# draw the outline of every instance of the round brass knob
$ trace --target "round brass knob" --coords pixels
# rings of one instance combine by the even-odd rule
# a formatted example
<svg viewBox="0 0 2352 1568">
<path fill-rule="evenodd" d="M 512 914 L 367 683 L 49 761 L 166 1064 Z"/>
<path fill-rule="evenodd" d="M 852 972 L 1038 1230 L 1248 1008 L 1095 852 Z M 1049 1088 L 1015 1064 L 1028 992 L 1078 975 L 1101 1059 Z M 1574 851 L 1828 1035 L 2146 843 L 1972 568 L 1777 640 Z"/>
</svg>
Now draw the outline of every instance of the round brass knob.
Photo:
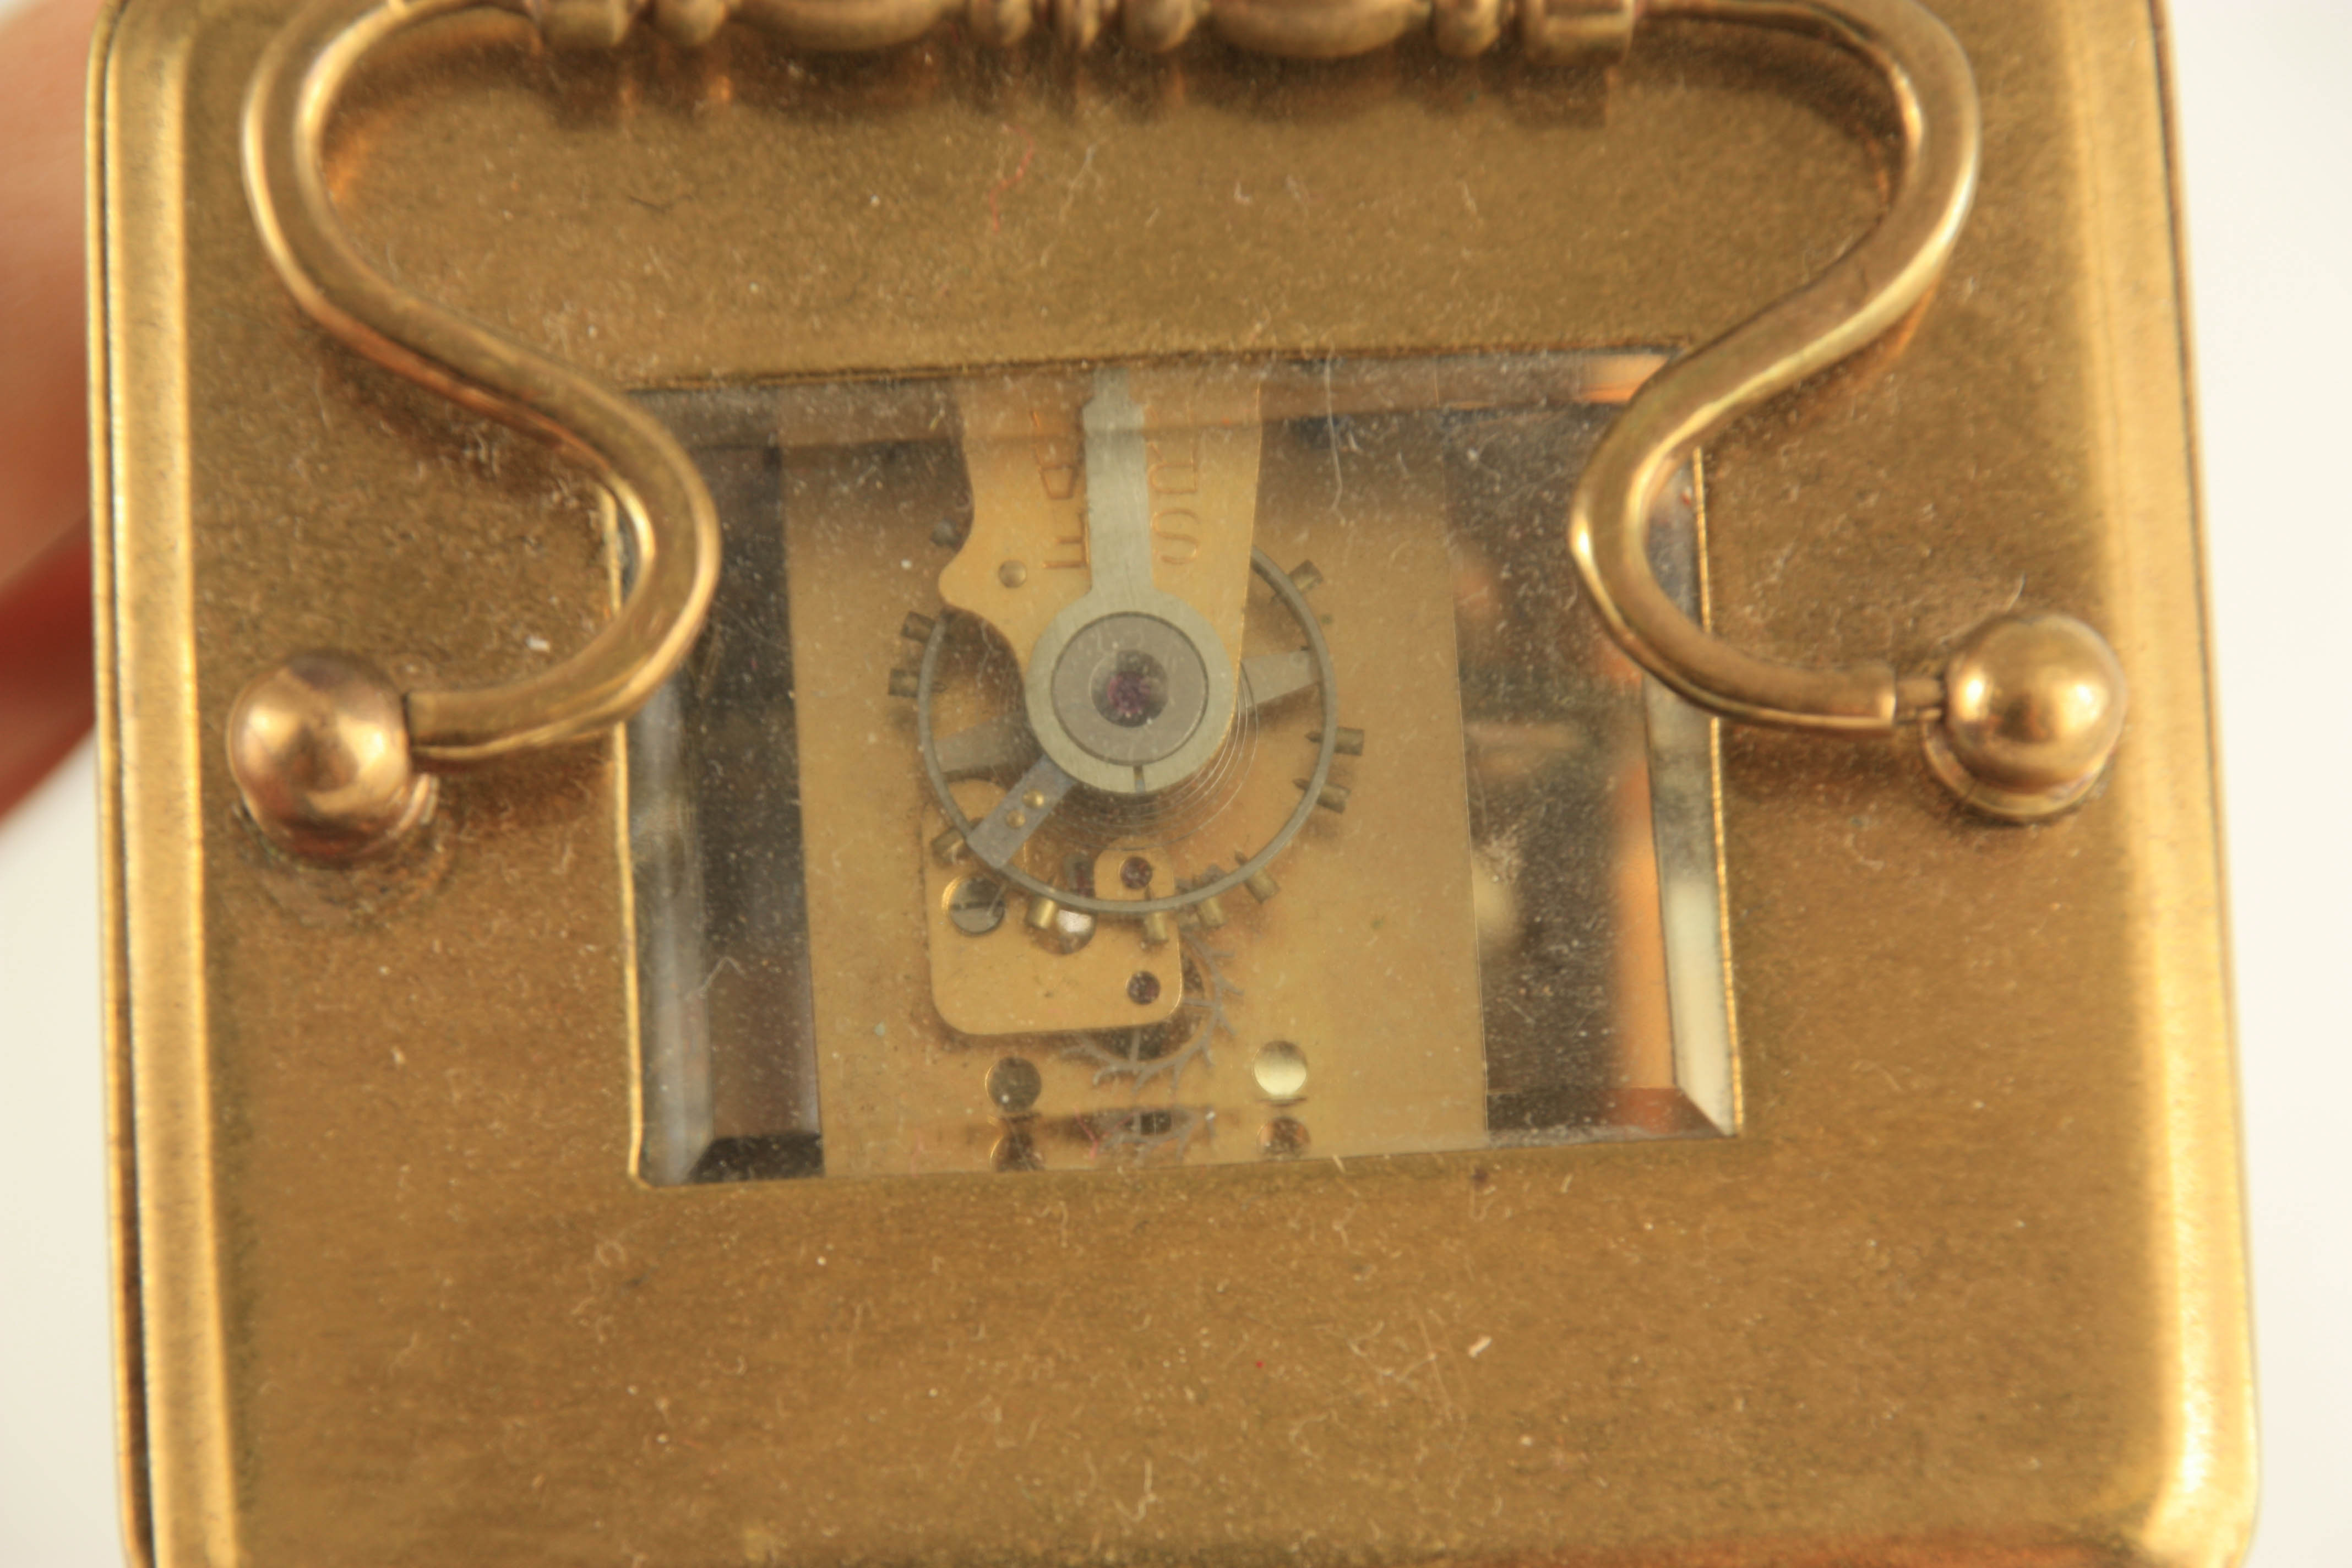
<svg viewBox="0 0 2352 1568">
<path fill-rule="evenodd" d="M 252 819 L 273 842 L 309 859 L 351 860 L 387 849 L 426 819 L 436 796 L 436 779 L 414 765 L 402 694 L 384 673 L 364 660 L 331 651 L 299 654 L 254 679 L 236 699 L 226 729 L 230 770 Z"/>
<path fill-rule="evenodd" d="M 1977 629 L 1946 667 L 1943 711 L 1925 728 L 1926 752 L 1937 774 L 1971 805 L 2001 817 L 2027 821 L 2053 815 L 2079 803 L 2095 784 L 2121 735 L 2127 701 L 2126 679 L 2112 650 L 2096 631 L 2072 616 L 2047 614 L 2000 616 Z"/>
</svg>

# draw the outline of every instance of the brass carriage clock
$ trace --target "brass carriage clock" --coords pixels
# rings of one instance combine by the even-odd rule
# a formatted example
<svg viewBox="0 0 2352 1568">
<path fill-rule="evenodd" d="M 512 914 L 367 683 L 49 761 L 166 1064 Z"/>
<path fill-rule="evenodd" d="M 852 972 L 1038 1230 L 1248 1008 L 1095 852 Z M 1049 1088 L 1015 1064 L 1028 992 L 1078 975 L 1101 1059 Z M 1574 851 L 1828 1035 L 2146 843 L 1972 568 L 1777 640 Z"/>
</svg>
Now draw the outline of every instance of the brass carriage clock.
<svg viewBox="0 0 2352 1568">
<path fill-rule="evenodd" d="M 2158 23 L 2126 1 L 1614 0 L 129 0 L 104 29 L 95 79 L 97 321 L 126 1486 L 136 1552 L 159 1564 L 994 1563 L 2224 1563 L 2242 1547 L 2252 1489 L 2244 1310 L 2195 512 Z"/>
</svg>

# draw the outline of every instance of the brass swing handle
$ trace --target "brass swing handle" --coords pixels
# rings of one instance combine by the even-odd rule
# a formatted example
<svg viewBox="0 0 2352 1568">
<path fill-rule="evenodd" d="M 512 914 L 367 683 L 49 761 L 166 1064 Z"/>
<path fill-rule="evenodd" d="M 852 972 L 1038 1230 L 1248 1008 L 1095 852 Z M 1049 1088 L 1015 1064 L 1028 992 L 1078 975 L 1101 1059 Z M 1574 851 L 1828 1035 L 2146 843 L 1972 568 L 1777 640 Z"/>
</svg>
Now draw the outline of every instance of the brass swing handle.
<svg viewBox="0 0 2352 1568">
<path fill-rule="evenodd" d="M 1885 664 L 1816 671 L 1762 661 L 1713 637 L 1664 596 L 1643 548 L 1649 510 L 1668 479 L 1699 444 L 1758 403 L 1871 343 L 1919 302 L 1950 253 L 1974 190 L 1980 136 L 1973 79 L 1958 44 L 1909 0 L 508 0 L 558 43 L 617 45 L 641 11 L 677 43 L 698 45 L 732 16 L 813 50 L 865 50 L 902 43 L 953 19 L 984 43 L 1008 47 L 1042 24 L 1065 48 L 1087 48 L 1114 19 L 1129 46 L 1171 50 L 1201 26 L 1244 49 L 1328 58 L 1377 49 L 1423 26 L 1446 54 L 1477 55 L 1510 31 L 1538 61 L 1610 61 L 1622 55 L 1642 15 L 1691 17 L 1811 34 L 1847 49 L 1878 70 L 1895 94 L 1904 129 L 1903 172 L 1890 209 L 1867 238 L 1811 283 L 1652 378 L 1611 427 L 1588 466 L 1571 504 L 1570 546 L 1607 628 L 1636 660 L 1696 703 L 1738 721 L 1851 733 L 1883 733 L 1918 719 L 1938 773 L 1973 805 L 2017 818 L 2064 809 L 2094 784 L 2120 731 L 2125 688 L 2112 655 L 2094 631 L 2063 616 L 2005 617 L 1982 627 L 1942 677 L 1903 680 Z M 247 195 L 268 255 L 303 311 L 349 347 L 422 385 L 564 450 L 595 472 L 632 531 L 639 569 L 619 612 L 586 646 L 545 673 L 485 689 L 400 691 L 365 661 L 333 653 L 300 655 L 262 674 L 239 696 L 228 725 L 230 767 L 252 816 L 281 846 L 320 859 L 362 857 L 395 841 L 431 811 L 435 772 L 580 738 L 627 719 L 674 671 L 698 634 L 719 569 L 716 510 L 689 458 L 656 422 L 593 379 L 391 283 L 363 260 L 334 215 L 323 168 L 324 131 L 341 91 L 360 62 L 391 36 L 487 0 L 309 0 L 265 49 L 247 100 L 244 154 Z"/>
<path fill-rule="evenodd" d="M 1916 721 L 1931 766 L 1970 805 L 2013 821 L 2047 816 L 2078 803 L 2096 783 L 2120 734 L 2127 692 L 2120 668 L 2104 638 L 2082 622 L 2059 615 L 2000 616 L 1976 629 L 1940 674 L 1904 679 L 1885 661 L 1822 669 L 1766 661 L 1710 635 L 1661 590 L 1646 556 L 1647 521 L 1664 488 L 1700 445 L 1755 405 L 1869 345 L 1899 322 L 1928 293 L 1956 244 L 1975 193 L 1982 142 L 1979 107 L 1969 62 L 1950 32 L 1909 0 L 1648 0 L 1646 13 L 1748 24 L 1810 35 L 1833 43 L 1871 65 L 1894 94 L 1902 130 L 1901 164 L 1891 205 L 1867 237 L 1811 282 L 1652 377 L 1598 442 L 1570 501 L 1570 546 L 1598 612 L 1619 646 L 1654 675 L 1697 705 L 1740 722 L 1856 735 L 1882 735 Z"/>
<path fill-rule="evenodd" d="M 483 689 L 398 691 L 378 668 L 331 652 L 299 655 L 257 678 L 238 698 L 228 724 L 229 764 L 252 817 L 278 843 L 315 858 L 352 858 L 384 847 L 424 821 L 433 806 L 434 773 L 588 736 L 625 720 L 671 675 L 698 636 L 718 577 L 720 544 L 716 508 L 689 458 L 659 423 L 593 379 L 394 284 L 365 262 L 333 212 L 321 157 L 327 125 L 341 90 L 360 62 L 386 39 L 424 21 L 475 6 L 479 0 L 312 0 L 289 19 L 262 54 L 246 104 L 243 153 L 247 196 L 266 250 L 303 311 L 346 345 L 425 387 L 530 434 L 583 463 L 604 485 L 633 538 L 637 571 L 618 613 L 582 648 L 543 673 Z"/>
</svg>

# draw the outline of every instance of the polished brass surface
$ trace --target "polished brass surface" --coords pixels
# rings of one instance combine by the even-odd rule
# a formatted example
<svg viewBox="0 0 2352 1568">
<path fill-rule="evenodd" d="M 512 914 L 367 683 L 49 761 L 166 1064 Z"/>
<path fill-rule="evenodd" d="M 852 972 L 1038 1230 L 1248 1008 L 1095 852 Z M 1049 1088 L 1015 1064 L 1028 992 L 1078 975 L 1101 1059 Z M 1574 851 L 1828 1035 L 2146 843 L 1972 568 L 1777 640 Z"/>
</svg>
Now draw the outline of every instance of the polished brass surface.
<svg viewBox="0 0 2352 1568">
<path fill-rule="evenodd" d="M 232 709 L 227 725 L 229 769 L 250 816 L 272 840 L 293 853 L 322 860 L 346 860 L 389 849 L 418 826 L 432 808 L 436 782 L 414 765 L 400 694 L 383 672 L 363 662 L 328 652 L 299 656 L 250 682 Z"/>
<path fill-rule="evenodd" d="M 2095 784 L 2122 733 L 2128 696 L 2124 677 L 2112 651 L 2092 628 L 2062 615 L 1996 616 L 1968 639 L 1946 668 L 1943 711 L 1926 730 L 1928 760 L 1956 794 L 1994 815 L 2023 821 L 2051 815 L 2081 803 Z"/>
<path fill-rule="evenodd" d="M 589 638 L 613 605 L 596 507 L 562 464 L 343 352 L 290 304 L 246 212 L 235 142 L 245 89 L 285 5 L 133 2 L 108 23 L 96 84 L 94 355 L 127 1534 L 146 1560 L 194 1563 L 1228 1561 L 2222 1564 L 2242 1548 L 2253 1499 L 2247 1353 L 2206 660 L 2158 27 L 2137 0 L 1940 0 L 1984 92 L 1983 190 L 1930 305 L 1871 356 L 1763 405 L 1706 450 L 1713 628 L 1770 657 L 1940 668 L 1951 633 L 2025 601 L 2095 621 L 2130 681 L 2133 719 L 2101 791 L 2072 815 L 2018 830 L 1963 812 L 1907 750 L 1726 730 L 1721 812 L 1742 1008 L 1739 1137 L 1331 1163 L 1271 1117 L 1260 1135 L 1286 1163 L 1171 1178 L 972 1177 L 646 1188 L 631 1175 L 634 1081 L 621 759 L 601 740 L 441 780 L 447 873 L 393 915 L 299 913 L 244 826 L 220 738 L 237 691 L 290 650 L 331 642 L 373 658 L 404 690 L 490 686 Z M 541 53 L 520 20 L 480 15 L 425 26 L 356 75 L 324 156 L 352 241 L 416 291 L 614 384 L 645 385 L 1290 352 L 1407 354 L 1534 344 L 1694 344 L 1788 292 L 1869 230 L 1898 140 L 1838 51 L 1654 20 L 1606 87 L 1417 51 L 1298 68 L 1215 54 L 980 64 L 941 41 L 872 61 L 804 61 L 738 29 L 690 58 L 640 39 L 606 57 Z"/>
</svg>

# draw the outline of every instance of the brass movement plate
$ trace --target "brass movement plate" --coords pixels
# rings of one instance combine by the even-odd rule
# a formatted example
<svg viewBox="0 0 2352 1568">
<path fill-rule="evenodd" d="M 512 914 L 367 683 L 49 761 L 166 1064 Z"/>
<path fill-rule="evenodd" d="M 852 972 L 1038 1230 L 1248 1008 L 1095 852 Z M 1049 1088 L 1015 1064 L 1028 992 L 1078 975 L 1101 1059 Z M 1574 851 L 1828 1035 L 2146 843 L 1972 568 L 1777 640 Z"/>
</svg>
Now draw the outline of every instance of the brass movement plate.
<svg viewBox="0 0 2352 1568">
<path fill-rule="evenodd" d="M 1948 638 L 2013 603 L 2063 604 L 2106 631 L 2132 683 L 2131 723 L 2104 789 L 2078 813 L 2032 828 L 1992 825 L 1955 806 L 1912 750 L 1725 729 L 1717 805 L 1738 1030 L 1737 1134 L 1133 1172 L 655 1185 L 638 1176 L 644 1133 L 625 747 L 604 741 L 448 777 L 433 837 L 396 868 L 357 876 L 290 868 L 241 821 L 219 741 L 230 700 L 262 664 L 322 643 L 367 652 L 402 681 L 474 685 L 552 661 L 609 613 L 614 574 L 591 491 L 557 460 L 346 353 L 304 321 L 267 263 L 239 185 L 238 111 L 278 0 L 131 1 L 107 24 L 96 76 L 96 386 L 125 1471 L 135 1550 L 156 1563 L 1043 1562 L 2196 1564 L 2232 1561 L 2252 1515 L 2252 1424 L 2202 594 L 2159 22 L 2131 0 L 1940 0 L 1978 74 L 1987 119 L 1983 189 L 1946 279 L 1901 340 L 1775 403 L 1707 451 L 1706 566 L 1714 626 L 1764 653 L 1932 664 Z M 610 55 L 562 55 L 500 17 L 436 24 L 365 76 L 330 146 L 335 201 L 364 249 L 401 282 L 635 390 L 955 377 L 982 368 L 1686 347 L 1805 280 L 1873 221 L 1885 128 L 1866 78 L 1823 51 L 1666 26 L 1608 76 L 1444 60 L 1415 45 L 1344 65 L 1283 65 L 1202 43 L 1169 61 L 981 58 L 948 35 L 872 59 L 800 57 L 747 30 L 690 55 L 642 38 Z"/>
</svg>

